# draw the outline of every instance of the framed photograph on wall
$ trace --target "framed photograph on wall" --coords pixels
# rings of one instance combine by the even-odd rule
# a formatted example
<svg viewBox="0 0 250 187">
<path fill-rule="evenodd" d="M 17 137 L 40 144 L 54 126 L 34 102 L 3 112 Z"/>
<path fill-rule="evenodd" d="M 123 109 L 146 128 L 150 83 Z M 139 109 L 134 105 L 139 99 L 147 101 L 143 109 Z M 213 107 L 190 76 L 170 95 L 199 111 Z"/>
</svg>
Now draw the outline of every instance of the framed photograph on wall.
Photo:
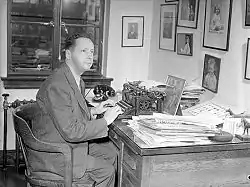
<svg viewBox="0 0 250 187">
<path fill-rule="evenodd" d="M 177 9 L 177 5 L 176 3 L 170 4 L 162 4 L 160 10 L 160 24 L 159 43 L 159 49 L 161 49 L 175 51 L 176 41 L 176 35 Z"/>
<path fill-rule="evenodd" d="M 197 28 L 198 15 L 199 9 L 199 0 L 180 0 L 179 3 L 178 21 L 178 26 L 183 27 L 193 28 Z"/>
<path fill-rule="evenodd" d="M 122 16 L 122 47 L 143 47 L 144 33 L 144 16 Z"/>
<path fill-rule="evenodd" d="M 180 55 L 193 56 L 193 33 L 177 33 L 177 54 Z"/>
<path fill-rule="evenodd" d="M 245 26 L 250 26 L 250 0 L 246 0 L 245 11 Z"/>
<path fill-rule="evenodd" d="M 181 98 L 186 81 L 186 80 L 181 78 L 170 75 L 168 75 L 166 82 L 166 91 L 165 89 L 166 96 L 163 101 L 163 107 L 162 109 L 163 113 L 169 114 L 171 115 L 175 115 L 177 111 Z"/>
<path fill-rule="evenodd" d="M 219 79 L 220 67 L 221 59 L 207 54 L 205 54 L 204 61 L 203 76 L 202 83 L 202 87 L 203 87 L 215 93 L 219 92 L 218 91 L 218 85 Z"/>
<path fill-rule="evenodd" d="M 245 66 L 245 73 L 244 78 L 248 80 L 250 80 L 250 58 L 249 60 L 250 56 L 250 38 L 248 38 L 247 43 L 246 59 Z"/>
<path fill-rule="evenodd" d="M 220 50 L 224 51 L 228 51 L 229 46 L 230 30 L 231 23 L 232 5 L 232 0 L 206 0 L 205 9 L 205 19 L 204 23 L 203 42 L 203 47 Z"/>
</svg>

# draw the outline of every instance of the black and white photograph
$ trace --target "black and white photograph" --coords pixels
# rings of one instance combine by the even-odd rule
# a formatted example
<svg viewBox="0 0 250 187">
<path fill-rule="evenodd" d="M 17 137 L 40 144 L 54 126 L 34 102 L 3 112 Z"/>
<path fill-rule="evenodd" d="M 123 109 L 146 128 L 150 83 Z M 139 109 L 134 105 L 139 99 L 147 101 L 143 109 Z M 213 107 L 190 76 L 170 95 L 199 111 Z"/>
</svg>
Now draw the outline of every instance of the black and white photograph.
<svg viewBox="0 0 250 187">
<path fill-rule="evenodd" d="M 197 28 L 197 24 L 199 9 L 199 0 L 180 0 L 179 3 L 178 20 L 178 26 L 190 28 L 194 28 L 193 29 Z"/>
<path fill-rule="evenodd" d="M 193 56 L 193 34 L 191 33 L 177 33 L 177 54 L 180 55 Z"/>
<path fill-rule="evenodd" d="M 177 4 L 172 4 L 172 3 L 170 4 L 165 4 L 161 5 L 160 14 L 160 25 L 159 44 L 159 48 L 162 49 L 173 51 L 175 51 L 176 41 L 175 42 L 176 36 L 176 29 L 177 11 Z"/>
<path fill-rule="evenodd" d="M 135 23 L 131 22 L 133 23 L 128 23 L 128 34 L 127 39 L 138 39 L 138 24 L 136 21 Z"/>
<path fill-rule="evenodd" d="M 121 43 L 122 41 L 122 47 L 143 47 L 144 33 L 144 16 L 123 16 L 122 19 L 122 38 Z"/>
<path fill-rule="evenodd" d="M 169 75 L 168 74 L 166 81 L 166 88 L 165 93 L 166 91 L 166 97 L 164 98 L 163 105 L 163 113 L 169 114 L 172 115 L 176 115 L 177 110 L 179 105 L 183 90 L 184 86 L 185 86 L 186 80 L 175 76 Z"/>
<path fill-rule="evenodd" d="M 214 1 L 212 0 L 211 2 L 210 15 L 209 28 L 209 32 L 222 33 L 226 32 L 225 31 L 225 27 L 224 29 L 225 23 L 226 21 L 222 15 L 223 14 L 222 9 L 222 3 L 218 3 L 218 1 Z"/>
<path fill-rule="evenodd" d="M 207 54 L 205 54 L 204 61 L 203 75 L 202 84 L 203 87 L 215 93 L 219 92 L 218 91 L 219 77 L 220 71 L 220 67 L 221 59 Z"/>
<path fill-rule="evenodd" d="M 250 0 L 0 0 L 0 166 L 0 187 L 227 187 L 250 187 L 250 6 Z"/>
<path fill-rule="evenodd" d="M 224 51 L 228 51 L 229 45 L 230 34 L 231 24 L 232 4 L 232 0 L 206 0 L 205 9 L 205 19 L 204 23 L 203 42 L 203 47 L 220 50 Z"/>
</svg>

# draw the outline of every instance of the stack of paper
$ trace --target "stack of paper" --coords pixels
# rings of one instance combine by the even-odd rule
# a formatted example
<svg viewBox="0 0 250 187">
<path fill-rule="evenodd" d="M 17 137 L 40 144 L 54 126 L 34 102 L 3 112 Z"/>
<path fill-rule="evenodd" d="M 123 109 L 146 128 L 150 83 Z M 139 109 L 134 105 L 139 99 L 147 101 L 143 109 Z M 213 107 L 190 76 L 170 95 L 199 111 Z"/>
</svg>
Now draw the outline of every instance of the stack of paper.
<svg viewBox="0 0 250 187">
<path fill-rule="evenodd" d="M 183 93 L 182 95 L 180 104 L 182 105 L 182 109 L 185 109 L 195 105 L 200 102 L 200 97 L 205 91 L 205 89 L 203 87 L 193 84 L 189 85 L 188 85 L 184 88 Z"/>
<path fill-rule="evenodd" d="M 209 125 L 205 123 L 205 120 L 199 119 L 193 116 L 165 116 L 163 115 L 159 117 L 152 116 L 150 117 L 142 117 L 135 120 L 131 120 L 129 123 L 129 127 L 133 130 L 135 135 L 148 145 L 150 147 L 175 146 L 193 145 L 202 144 L 208 144 L 212 142 L 207 138 L 214 136 L 220 132 L 210 124 Z M 215 120 L 213 125 L 218 124 L 218 120 L 215 124 Z"/>
</svg>

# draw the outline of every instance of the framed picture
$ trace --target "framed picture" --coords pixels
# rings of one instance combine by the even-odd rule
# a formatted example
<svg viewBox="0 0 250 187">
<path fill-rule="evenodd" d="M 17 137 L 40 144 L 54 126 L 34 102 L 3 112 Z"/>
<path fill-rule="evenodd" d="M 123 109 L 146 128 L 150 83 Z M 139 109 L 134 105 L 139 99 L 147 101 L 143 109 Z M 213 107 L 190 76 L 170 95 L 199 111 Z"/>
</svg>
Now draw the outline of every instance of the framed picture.
<svg viewBox="0 0 250 187">
<path fill-rule="evenodd" d="M 205 54 L 204 63 L 203 73 L 202 86 L 207 89 L 215 93 L 217 93 L 218 89 L 219 75 L 220 71 L 220 67 L 221 59 L 207 54 Z"/>
<path fill-rule="evenodd" d="M 177 54 L 180 55 L 193 56 L 193 34 L 191 33 L 177 33 Z"/>
<path fill-rule="evenodd" d="M 143 47 L 144 33 L 144 16 L 122 16 L 122 47 Z"/>
<path fill-rule="evenodd" d="M 247 47 L 246 58 L 245 69 L 245 73 L 244 78 L 248 80 L 250 80 L 250 58 L 249 60 L 250 56 L 250 45 L 249 47 L 250 43 L 250 38 L 248 38 L 247 43 Z"/>
<path fill-rule="evenodd" d="M 230 30 L 231 20 L 232 4 L 232 0 L 206 0 L 205 11 L 204 31 L 203 34 L 203 47 L 215 49 L 224 51 L 228 51 L 229 45 Z"/>
<path fill-rule="evenodd" d="M 245 10 L 245 26 L 250 26 L 250 0 L 246 0 L 246 4 L 245 7 L 246 5 Z"/>
<path fill-rule="evenodd" d="M 161 5 L 160 14 L 160 24 L 159 43 L 159 48 L 162 49 L 168 50 L 175 51 L 176 41 L 176 35 L 177 9 L 177 5 L 176 3 L 174 4 L 165 4 Z"/>
<path fill-rule="evenodd" d="M 181 98 L 185 84 L 186 80 L 181 78 L 176 77 L 171 75 L 168 75 L 166 82 L 166 91 L 165 89 L 166 95 L 163 101 L 163 107 L 162 109 L 163 113 L 169 114 L 171 115 L 175 115 L 177 111 Z"/>
<path fill-rule="evenodd" d="M 178 26 L 192 28 L 197 28 L 198 15 L 199 7 L 199 0 L 180 0 L 179 3 L 178 21 Z"/>
</svg>

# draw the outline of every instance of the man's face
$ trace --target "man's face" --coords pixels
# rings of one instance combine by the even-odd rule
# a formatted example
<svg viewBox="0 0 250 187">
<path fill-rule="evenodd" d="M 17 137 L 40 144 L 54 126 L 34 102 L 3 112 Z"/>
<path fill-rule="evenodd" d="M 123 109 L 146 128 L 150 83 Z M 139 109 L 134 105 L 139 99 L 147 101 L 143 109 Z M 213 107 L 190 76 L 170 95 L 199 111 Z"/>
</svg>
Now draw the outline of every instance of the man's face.
<svg viewBox="0 0 250 187">
<path fill-rule="evenodd" d="M 76 68 L 81 72 L 82 72 L 86 71 L 90 69 L 93 63 L 94 45 L 91 40 L 90 40 L 86 38 L 79 38 L 75 41 L 75 45 L 70 51 L 71 55 L 71 59 Z"/>
</svg>

